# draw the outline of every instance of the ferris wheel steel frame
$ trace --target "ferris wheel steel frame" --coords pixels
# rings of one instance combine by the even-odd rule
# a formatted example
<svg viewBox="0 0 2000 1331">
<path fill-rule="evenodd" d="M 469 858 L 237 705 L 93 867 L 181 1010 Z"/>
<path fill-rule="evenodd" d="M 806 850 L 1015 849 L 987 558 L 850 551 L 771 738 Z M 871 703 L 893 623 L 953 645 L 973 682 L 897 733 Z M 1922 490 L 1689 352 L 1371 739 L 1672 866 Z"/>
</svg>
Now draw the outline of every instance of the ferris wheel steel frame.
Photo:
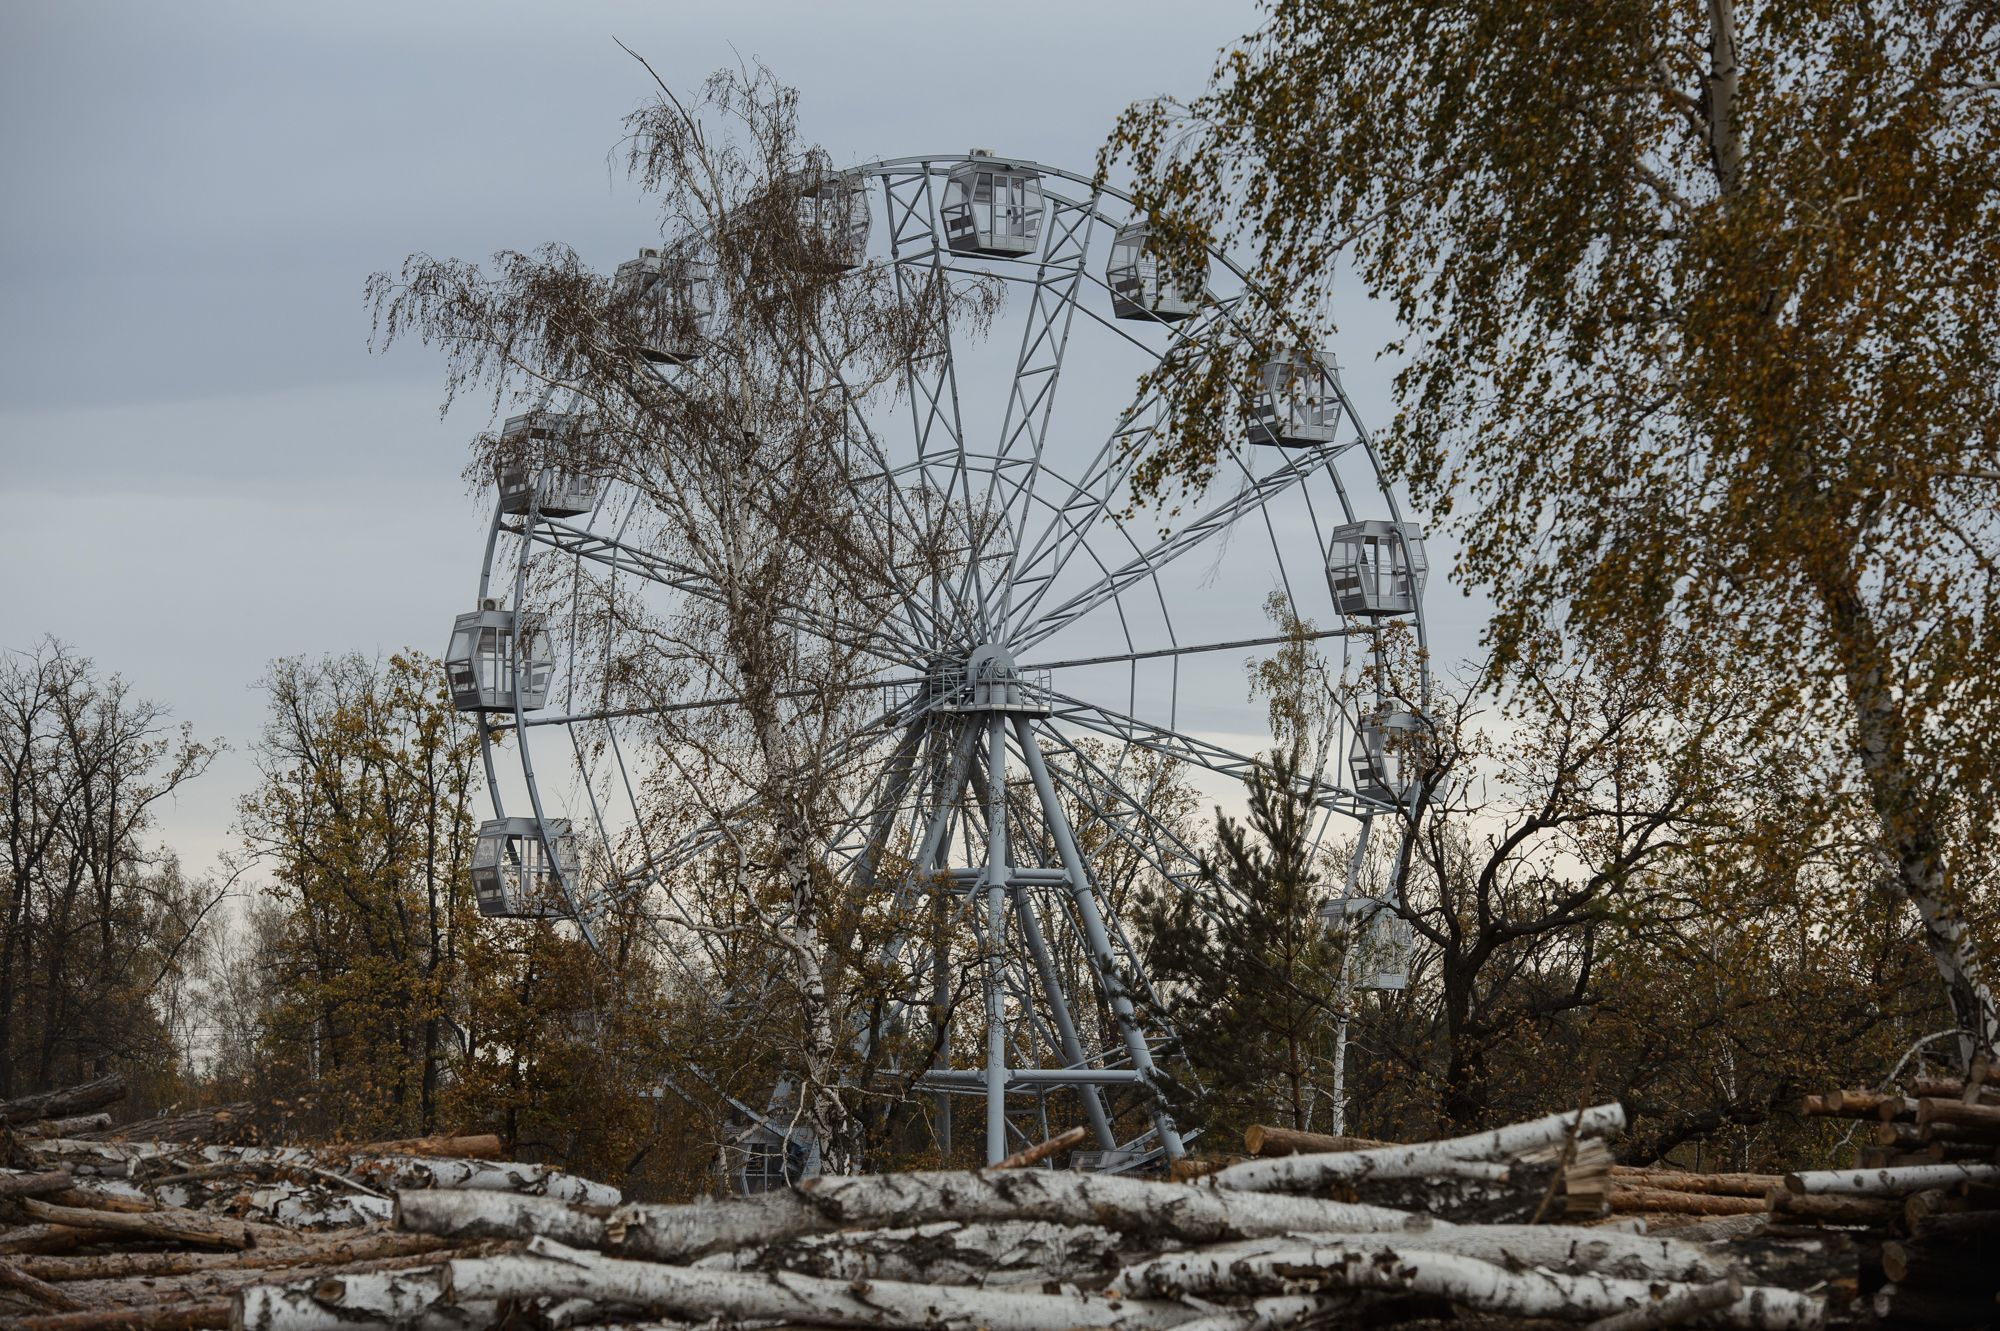
<svg viewBox="0 0 2000 1331">
<path fill-rule="evenodd" d="M 1077 173 L 1010 158 L 1004 167 L 1035 173 L 1043 203 L 1039 244 L 1021 258 L 958 252 L 944 242 L 938 188 L 968 154 L 887 158 L 842 173 L 877 193 L 899 300 L 966 267 L 1025 294 L 1021 334 L 996 446 L 976 445 L 966 421 L 956 343 L 902 370 L 913 458 L 895 462 L 879 447 L 843 477 L 856 497 L 879 490 L 906 515 L 930 485 L 969 514 L 999 512 L 1000 549 L 983 536 L 954 578 L 908 581 L 890 564 L 899 602 L 873 626 L 830 622 L 805 605 L 786 608 L 787 629 L 874 656 L 883 675 L 842 686 L 882 696 L 845 740 L 821 755 L 816 774 L 827 775 L 885 744 L 890 751 L 852 801 L 843 800 L 826 859 L 863 890 L 890 892 L 901 909 L 943 889 L 955 896 L 953 930 L 977 958 L 985 1029 L 984 1066 L 922 1070 L 912 1087 L 939 1095 L 941 1137 L 949 1150 L 951 1094 L 983 1098 L 987 1161 L 1011 1150 L 1010 1100 L 1030 1096 L 1045 1119 L 1050 1091 L 1074 1093 L 1107 1169 L 1183 1154 L 1181 1131 L 1168 1110 L 1155 1054 L 1172 1040 L 1132 942 L 1100 896 L 1063 797 L 1118 847 L 1178 891 L 1201 892 L 1196 850 L 1120 783 L 1135 751 L 1242 783 L 1258 760 L 1180 727 L 1181 661 L 1203 654 L 1300 642 L 1293 634 L 1182 642 L 1160 572 L 1259 519 L 1287 602 L 1305 618 L 1270 511 L 1281 496 L 1303 494 L 1321 567 L 1330 545 L 1311 487 L 1326 487 L 1346 524 L 1362 517 L 1335 461 L 1359 447 L 1389 521 L 1405 521 L 1370 435 L 1335 373 L 1331 381 L 1350 437 L 1300 447 L 1224 446 L 1217 451 L 1236 488 L 1164 535 L 1142 542 L 1114 510 L 1165 410 L 1156 391 L 1128 405 L 1073 480 L 1050 459 L 1058 387 L 1078 315 L 1158 363 L 1160 343 L 1248 338 L 1242 308 L 1265 298 L 1223 252 L 1208 255 L 1240 284 L 1180 324 L 1106 315 L 1084 298 L 1111 290 L 1091 269 L 1094 237 L 1121 224 L 1102 208 L 1131 198 Z M 512 710 L 482 713 L 478 736 L 496 820 L 507 817 L 495 749 L 511 733 L 534 822 L 551 824 L 530 736 L 562 727 L 590 822 L 607 852 L 636 838 L 641 864 L 615 864 L 601 895 L 652 892 L 728 835 L 747 802 L 665 845 L 653 845 L 617 722 L 654 714 L 741 705 L 737 696 L 539 712 L 523 707 L 517 675 Z M 588 514 L 554 518 L 531 505 L 513 524 L 496 504 L 478 585 L 482 606 L 508 571 L 516 615 L 527 609 L 531 560 L 551 556 L 686 597 L 717 600 L 721 592 L 703 572 L 630 537 L 635 503 L 606 530 L 606 495 Z M 1322 820 L 1342 815 L 1360 824 L 1345 890 L 1351 895 L 1374 819 L 1398 806 L 1348 789 L 1319 770 L 1305 787 Z M 1100 615 L 1128 650 L 1033 659 L 1033 649 Z M 1054 687 L 1064 672 L 1129 666 L 1123 707 Z M 1118 1086 L 1142 1093 L 1153 1128 L 1121 1145 L 1103 1091 Z M 1060 973 L 1043 925 L 1051 922 L 1081 947 L 1094 993 L 1075 995 Z M 1168 666 L 1166 716 L 1146 716 L 1138 700 L 1141 662 Z M 556 870 L 563 907 L 593 949 L 595 904 Z M 1112 1019 L 1099 1048 L 1087 1044 L 1072 998 L 1100 1001 Z M 1378 639 L 1379 625 L 1348 620 L 1308 632 L 1307 640 Z M 931 1004 L 949 1006 L 950 940 L 931 956 Z M 1126 600 L 1143 597 L 1165 640 L 1140 643 Z M 910 862 L 893 883 L 879 881 L 883 858 L 901 833 Z M 889 967 L 924 940 L 903 929 L 883 946 Z M 1421 664 L 1426 635 L 1420 588 L 1409 615 Z M 586 758 L 582 728 L 597 727 L 607 764 Z M 1077 739 L 1098 736 L 1116 747 L 1110 767 Z M 885 1020 L 856 1033 L 864 1049 L 883 1037 Z M 857 437 L 874 437 L 849 393 Z M 502 536 L 515 542 L 512 570 L 500 563 Z M 1010 787 L 1038 820 L 1023 828 Z M 600 777 L 630 818 L 599 799 Z M 920 1000 L 913 991 L 897 1001 L 891 1020 Z"/>
</svg>

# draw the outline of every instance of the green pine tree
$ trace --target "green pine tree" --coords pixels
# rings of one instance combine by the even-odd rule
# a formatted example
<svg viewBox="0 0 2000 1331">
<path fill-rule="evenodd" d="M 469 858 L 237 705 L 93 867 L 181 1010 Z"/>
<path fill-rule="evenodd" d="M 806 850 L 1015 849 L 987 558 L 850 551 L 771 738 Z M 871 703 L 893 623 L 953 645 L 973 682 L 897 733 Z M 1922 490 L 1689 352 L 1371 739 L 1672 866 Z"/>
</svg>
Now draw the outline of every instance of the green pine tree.
<svg viewBox="0 0 2000 1331">
<path fill-rule="evenodd" d="M 1280 1122 L 1303 1130 L 1331 1108 L 1321 1093 L 1330 1082 L 1334 1019 L 1340 1004 L 1341 941 L 1325 929 L 1318 912 L 1328 898 L 1312 860 L 1311 804 L 1302 794 L 1297 750 L 1262 761 L 1248 784 L 1248 824 L 1218 813 L 1214 857 L 1202 865 L 1203 893 L 1155 895 L 1142 905 L 1137 921 L 1151 975 L 1200 1087 L 1183 1088 L 1184 1109 L 1218 1140 L 1232 1140 L 1252 1122 Z"/>
</svg>

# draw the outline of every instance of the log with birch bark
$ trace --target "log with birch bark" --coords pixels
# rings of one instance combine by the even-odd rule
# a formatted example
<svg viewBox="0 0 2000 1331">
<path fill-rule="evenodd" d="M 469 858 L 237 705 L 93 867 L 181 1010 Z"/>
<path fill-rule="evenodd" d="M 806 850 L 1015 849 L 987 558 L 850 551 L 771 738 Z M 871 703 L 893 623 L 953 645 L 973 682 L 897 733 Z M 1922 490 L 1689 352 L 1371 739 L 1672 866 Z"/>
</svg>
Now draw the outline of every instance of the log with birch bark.
<svg viewBox="0 0 2000 1331">
<path fill-rule="evenodd" d="M 496 1192 L 403 1190 L 396 1193 L 395 1222 L 400 1229 L 447 1239 L 465 1239 L 550 1237 L 574 1247 L 600 1248 L 605 1242 L 605 1219 L 574 1205 L 548 1198 Z"/>
<path fill-rule="evenodd" d="M 881 1280 L 994 1287 L 1032 1283 L 1101 1281 L 1132 1255 L 1116 1233 L 1096 1226 L 1073 1226 L 1034 1221 L 979 1223 L 940 1221 L 921 1226 L 815 1235 L 763 1247 L 710 1254 L 692 1264 L 705 1269 L 796 1273 L 840 1280 Z"/>
<path fill-rule="evenodd" d="M 296 1236 L 285 1230 L 192 1211 L 175 1209 L 136 1214 L 51 1205 L 32 1198 L 22 1198 L 18 1204 L 25 1213 L 47 1223 L 142 1239 L 242 1249 L 252 1247 L 260 1240 L 289 1242 Z"/>
<path fill-rule="evenodd" d="M 714 1270 L 617 1259 L 537 1238 L 524 1254 L 446 1261 L 430 1285 L 409 1274 L 394 1283 L 363 1276 L 341 1281 L 244 1290 L 235 1324 L 245 1331 L 341 1331 L 357 1317 L 419 1327 L 451 1323 L 431 1320 L 443 1305 L 469 1310 L 505 1302 L 569 1298 L 695 1318 L 788 1320 L 822 1326 L 921 1328 L 961 1324 L 996 1331 L 1044 1331 L 1052 1327 L 1169 1328 L 1194 1320 L 1201 1313 L 1183 1304 L 1077 1292 L 1046 1293 L 944 1286 L 885 1280 L 854 1282 L 796 1274 Z"/>
<path fill-rule="evenodd" d="M 1731 1280 L 1707 1285 L 1684 1286 L 1657 1299 L 1650 1304 L 1605 1317 L 1591 1323 L 1584 1331 L 1646 1331 L 1675 1326 L 1730 1307 L 1743 1298 L 1742 1288 L 1738 1282 Z"/>
<path fill-rule="evenodd" d="M 1305 1243 L 1362 1248 L 1379 1247 L 1457 1255 L 1495 1264 L 1511 1270 L 1541 1268 L 1567 1274 L 1598 1274 L 1634 1280 L 1662 1279 L 1708 1283 L 1734 1275 L 1734 1268 L 1696 1243 L 1602 1228 L 1559 1225 L 1455 1225 L 1418 1223 L 1392 1232 L 1321 1235 L 1299 1233 L 1201 1248 L 1210 1256 L 1240 1255 L 1253 1256 Z"/>
<path fill-rule="evenodd" d="M 1494 1162 L 1559 1143 L 1573 1133 L 1580 1138 L 1610 1135 L 1624 1128 L 1625 1116 L 1621 1106 L 1612 1102 L 1577 1113 L 1562 1113 L 1468 1136 L 1421 1144 L 1347 1152 L 1297 1155 L 1252 1160 L 1219 1172 L 1204 1181 L 1216 1188 L 1256 1191 L 1309 1191 L 1331 1184 L 1366 1177 L 1412 1177 L 1449 1172 L 1444 1166 L 1465 1162 Z"/>
<path fill-rule="evenodd" d="M 915 1226 L 939 1220 L 983 1221 L 1038 1220 L 1072 1225 L 1095 1224 L 1126 1233 L 1185 1242 L 1207 1242 L 1301 1231 L 1324 1232 L 1392 1230 L 1413 1220 L 1408 1214 L 1390 1208 L 1276 1194 L 1244 1193 L 1105 1175 L 1039 1171 L 941 1171 L 886 1175 L 824 1176 L 795 1189 L 744 1199 L 707 1200 L 677 1205 L 632 1204 L 618 1208 L 607 1221 L 607 1249 L 624 1255 L 671 1261 L 725 1249 L 755 1246 L 837 1229 Z"/>
<path fill-rule="evenodd" d="M 593 1205 L 612 1206 L 622 1200 L 618 1189 L 540 1164 L 460 1158 L 361 1154 L 330 1162 L 327 1153 L 301 1148 L 253 1148 L 207 1147 L 201 1154 L 212 1162 L 264 1163 L 322 1168 L 335 1163 L 339 1173 L 382 1189 L 430 1189 L 516 1192 Z"/>
<path fill-rule="evenodd" d="M 1863 1196 L 1899 1197 L 1931 1189 L 1975 1182 L 2000 1182 L 2000 1165 L 1987 1164 L 1942 1163 L 1870 1170 L 1837 1170 L 1805 1171 L 1784 1175 L 1784 1187 L 1794 1194 L 1845 1194 Z"/>
<path fill-rule="evenodd" d="M 171 1277 L 216 1270 L 246 1269 L 277 1269 L 302 1265 L 327 1266 L 365 1260 L 434 1254 L 452 1246 L 447 1241 L 430 1235 L 385 1231 L 369 1231 L 350 1236 L 303 1243 L 289 1247 L 264 1247 L 224 1252 L 149 1252 L 27 1257 L 18 1260 L 25 1271 L 50 1282 L 93 1281 L 145 1277 Z"/>
<path fill-rule="evenodd" d="M 1795 1194 L 1784 1189 L 1774 1189 L 1766 1198 L 1772 1216 L 1816 1223 L 1870 1226 L 1893 1223 L 1901 1213 L 1900 1205 L 1892 1201 L 1853 1195 Z"/>
<path fill-rule="evenodd" d="M 1113 1282 L 1121 1289 L 1165 1298 L 1268 1291 L 1294 1292 L 1313 1282 L 1326 1289 L 1367 1290 L 1428 1295 L 1483 1312 L 1525 1317 L 1602 1317 L 1642 1307 L 1680 1287 L 1669 1282 L 1630 1280 L 1594 1275 L 1564 1275 L 1542 1269 L 1515 1272 L 1470 1257 L 1383 1245 L 1343 1242 L 1275 1247 L 1254 1257 L 1196 1251 L 1157 1257 L 1121 1272 Z M 1710 1314 L 1714 1324 L 1758 1331 L 1816 1331 L 1826 1320 L 1825 1300 L 1776 1288 L 1755 1287 L 1744 1291 L 1735 1302 Z"/>
</svg>

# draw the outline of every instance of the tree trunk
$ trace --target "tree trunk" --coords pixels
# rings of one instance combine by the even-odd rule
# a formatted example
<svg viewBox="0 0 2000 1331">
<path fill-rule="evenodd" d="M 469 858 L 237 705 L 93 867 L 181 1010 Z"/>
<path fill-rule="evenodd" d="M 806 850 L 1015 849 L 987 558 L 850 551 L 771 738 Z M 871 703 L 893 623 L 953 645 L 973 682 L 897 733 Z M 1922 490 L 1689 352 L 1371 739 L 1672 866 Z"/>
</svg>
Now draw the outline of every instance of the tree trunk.
<svg viewBox="0 0 2000 1331">
<path fill-rule="evenodd" d="M 1819 592 L 1855 714 L 1855 744 L 1882 834 L 1888 885 L 1918 909 L 1928 947 L 1946 985 L 1950 1004 L 1962 1034 L 1959 1042 L 1962 1066 L 1968 1068 L 1978 1054 L 2000 1052 L 2000 1014 L 1963 914 L 1947 900 L 1941 835 L 1921 793 L 1908 748 L 1911 726 L 1900 695 L 1893 685 L 1889 656 L 1850 568 L 1819 578 Z"/>
<path fill-rule="evenodd" d="M 1257 1190 L 1307 1191 L 1332 1182 L 1347 1182 L 1366 1177 L 1412 1177 L 1427 1173 L 1449 1173 L 1448 1165 L 1516 1155 L 1564 1141 L 1573 1130 L 1581 1138 L 1609 1135 L 1621 1129 L 1626 1121 L 1622 1107 L 1612 1102 L 1578 1113 L 1561 1113 L 1478 1134 L 1417 1145 L 1349 1152 L 1286 1156 L 1247 1161 L 1214 1174 L 1209 1181 L 1216 1187 Z"/>
<path fill-rule="evenodd" d="M 1125 1269 L 1113 1282 L 1118 1288 L 1136 1293 L 1179 1296 L 1297 1289 L 1317 1279 L 1321 1288 L 1426 1294 L 1481 1311 L 1527 1317 L 1602 1317 L 1645 1308 L 1686 1288 L 1657 1280 L 1628 1280 L 1595 1275 L 1561 1275 L 1541 1269 L 1518 1273 L 1470 1257 L 1374 1244 L 1340 1243 L 1280 1246 L 1254 1256 L 1202 1252 L 1168 1255 Z M 1775 1288 L 1756 1288 L 1713 1314 L 1713 1324 L 1767 1331 L 1815 1331 L 1826 1323 L 1824 1299 Z"/>
</svg>

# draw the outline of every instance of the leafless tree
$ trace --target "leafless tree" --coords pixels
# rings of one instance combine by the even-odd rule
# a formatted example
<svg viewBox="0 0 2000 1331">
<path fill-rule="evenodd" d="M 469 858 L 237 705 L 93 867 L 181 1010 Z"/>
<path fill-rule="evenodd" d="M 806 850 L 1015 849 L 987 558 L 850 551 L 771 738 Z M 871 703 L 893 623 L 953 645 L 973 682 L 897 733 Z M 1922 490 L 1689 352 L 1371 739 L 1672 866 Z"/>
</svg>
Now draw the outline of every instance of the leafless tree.
<svg viewBox="0 0 2000 1331">
<path fill-rule="evenodd" d="M 84 1079 L 126 1059 L 149 1071 L 172 1063 L 174 1013 L 165 1003 L 194 959 L 194 943 L 223 890 L 209 881 L 189 881 L 171 855 L 146 843 L 158 803 L 207 769 L 216 749 L 171 726 L 164 706 L 135 697 L 122 677 L 101 675 L 92 662 L 61 642 L 46 640 L 33 650 L 0 657 L 0 780 L 5 782 L 5 857 L 0 900 L 0 1096 Z"/>
</svg>

